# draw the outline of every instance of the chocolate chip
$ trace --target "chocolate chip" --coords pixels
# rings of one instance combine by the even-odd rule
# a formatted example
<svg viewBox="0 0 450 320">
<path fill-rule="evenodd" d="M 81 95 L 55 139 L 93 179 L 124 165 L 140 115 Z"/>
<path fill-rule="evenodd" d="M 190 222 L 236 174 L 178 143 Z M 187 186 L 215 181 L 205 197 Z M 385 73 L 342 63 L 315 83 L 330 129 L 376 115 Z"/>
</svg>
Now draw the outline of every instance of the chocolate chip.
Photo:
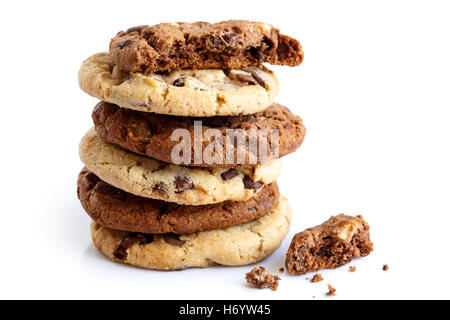
<svg viewBox="0 0 450 320">
<path fill-rule="evenodd" d="M 191 179 L 185 176 L 186 177 L 181 177 L 179 176 L 175 178 L 174 182 L 176 190 L 176 193 L 180 193 L 193 188 L 194 187 L 193 183 Z"/>
<path fill-rule="evenodd" d="M 225 181 L 233 178 L 238 175 L 238 171 L 237 170 L 233 168 L 234 169 L 231 169 L 221 174 L 221 178 Z"/>
<path fill-rule="evenodd" d="M 296 260 L 302 268 L 305 267 L 305 256 L 307 256 L 307 250 L 304 248 L 300 247 L 297 251 L 295 257 Z"/>
<path fill-rule="evenodd" d="M 127 195 L 124 191 L 114 187 L 106 183 L 102 183 L 98 185 L 97 186 L 95 190 L 95 191 L 101 194 L 117 199 L 121 201 L 126 201 L 127 197 Z"/>
<path fill-rule="evenodd" d="M 152 190 L 156 192 L 162 193 L 162 194 L 166 193 L 166 188 L 165 184 L 161 183 L 157 183 L 153 185 Z"/>
<path fill-rule="evenodd" d="M 125 260 L 127 257 L 127 250 L 135 244 L 137 244 L 142 245 L 151 243 L 154 240 L 153 235 L 149 234 L 135 233 L 129 233 L 121 242 L 116 248 L 113 253 L 114 257 L 121 260 Z"/>
<path fill-rule="evenodd" d="M 183 77 L 179 78 L 175 80 L 174 79 L 173 86 L 180 87 L 184 87 L 185 83 L 185 79 L 186 78 Z"/>
<path fill-rule="evenodd" d="M 234 43 L 235 42 L 238 35 L 236 32 L 230 32 L 232 33 L 227 33 L 222 37 L 224 41 L 228 44 Z"/>
<path fill-rule="evenodd" d="M 85 176 L 88 180 L 95 184 L 99 182 L 100 180 L 100 178 L 98 176 L 91 172 L 88 172 Z"/>
<path fill-rule="evenodd" d="M 180 240 L 179 235 L 178 235 L 171 233 L 170 234 L 166 234 L 162 235 L 164 241 L 169 244 L 174 246 L 178 246 L 181 247 L 187 241 Z"/>
<path fill-rule="evenodd" d="M 240 73 L 236 75 L 236 77 L 239 81 L 248 83 L 250 85 L 254 85 L 258 84 L 256 80 L 251 74 L 240 74 Z"/>
<path fill-rule="evenodd" d="M 119 47 L 122 49 L 133 43 L 134 42 L 128 39 L 126 40 L 125 40 L 119 43 Z"/>
<path fill-rule="evenodd" d="M 121 260 L 125 260 L 127 257 L 127 249 L 125 246 L 124 239 L 119 246 L 115 249 L 113 253 L 114 257 Z"/>
<path fill-rule="evenodd" d="M 125 32 L 128 33 L 137 32 L 139 33 L 146 27 L 143 25 L 139 26 L 137 26 L 135 27 L 130 28 Z"/>
<path fill-rule="evenodd" d="M 264 80 L 263 80 L 255 69 L 249 68 L 245 68 L 241 70 L 250 73 L 256 82 L 261 86 L 266 89 L 266 84 Z"/>
<path fill-rule="evenodd" d="M 213 44 L 219 46 L 217 45 L 221 45 L 222 43 L 222 38 L 221 40 L 220 36 L 213 36 L 212 39 Z"/>
<path fill-rule="evenodd" d="M 258 182 L 253 181 L 250 177 L 246 175 L 243 180 L 244 185 L 245 189 L 253 189 L 255 192 L 263 186 L 263 183 L 258 181 Z"/>
</svg>

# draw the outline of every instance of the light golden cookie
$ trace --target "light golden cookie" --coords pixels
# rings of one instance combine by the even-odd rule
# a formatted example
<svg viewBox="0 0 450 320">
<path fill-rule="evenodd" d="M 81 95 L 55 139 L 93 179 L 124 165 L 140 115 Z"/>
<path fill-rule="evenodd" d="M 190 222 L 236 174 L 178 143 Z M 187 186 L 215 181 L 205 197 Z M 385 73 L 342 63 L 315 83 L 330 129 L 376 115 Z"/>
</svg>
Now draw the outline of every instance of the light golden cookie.
<svg viewBox="0 0 450 320">
<path fill-rule="evenodd" d="M 271 105 L 279 91 L 279 83 L 273 72 L 263 67 L 252 67 L 239 70 L 220 70 L 216 69 L 200 70 L 188 70 L 174 71 L 167 73 L 152 73 L 148 74 L 138 73 L 128 73 L 120 70 L 113 62 L 108 53 L 100 53 L 92 56 L 83 62 L 78 75 L 80 88 L 87 93 L 104 101 L 116 104 L 122 107 L 141 111 L 180 116 L 230 116 L 260 112 Z"/>
<path fill-rule="evenodd" d="M 236 201 L 246 201 L 256 195 L 264 185 L 274 182 L 279 176 L 281 169 L 281 159 L 275 159 L 252 168 L 198 168 L 169 164 L 150 158 L 138 155 L 122 149 L 108 143 L 97 135 L 94 129 L 90 129 L 80 142 L 80 157 L 86 167 L 104 181 L 120 189 L 138 196 L 168 201 L 188 205 L 203 205 L 221 202 L 229 200 Z"/>
<path fill-rule="evenodd" d="M 272 213 L 254 221 L 225 229 L 221 229 L 178 236 L 172 235 L 155 235 L 118 231 L 105 228 L 93 222 L 91 226 L 91 232 L 94 244 L 104 255 L 114 261 L 125 263 L 143 268 L 161 270 L 179 270 L 194 267 L 210 267 L 215 265 L 238 266 L 253 264 L 265 258 L 274 252 L 280 245 L 288 232 L 291 220 L 291 209 L 286 198 L 281 195 L 279 204 Z"/>
</svg>

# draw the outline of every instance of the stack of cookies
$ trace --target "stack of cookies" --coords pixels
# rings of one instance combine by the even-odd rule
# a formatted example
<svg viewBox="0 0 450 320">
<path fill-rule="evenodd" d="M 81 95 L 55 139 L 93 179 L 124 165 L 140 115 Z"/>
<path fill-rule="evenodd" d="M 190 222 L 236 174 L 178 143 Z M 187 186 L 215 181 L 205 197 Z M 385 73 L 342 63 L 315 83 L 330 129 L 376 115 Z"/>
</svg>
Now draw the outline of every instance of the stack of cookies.
<svg viewBox="0 0 450 320">
<path fill-rule="evenodd" d="M 235 266 L 252 264 L 272 254 L 280 245 L 289 230 L 291 211 L 286 198 L 280 195 L 276 181 L 281 171 L 281 157 L 295 151 L 303 141 L 305 130 L 301 119 L 284 106 L 273 103 L 280 87 L 277 78 L 263 63 L 296 66 L 302 62 L 303 52 L 298 41 L 283 34 L 268 24 L 245 21 L 226 21 L 219 23 L 170 23 L 132 28 L 118 33 L 111 41 L 109 53 L 95 54 L 83 62 L 79 72 L 79 83 L 82 90 L 102 101 L 95 106 L 92 114 L 94 128 L 88 131 L 80 143 L 80 156 L 85 166 L 79 175 L 77 192 L 83 207 L 92 219 L 91 232 L 95 246 L 106 256 L 112 260 L 150 269 L 171 270 L 219 265 Z"/>
</svg>

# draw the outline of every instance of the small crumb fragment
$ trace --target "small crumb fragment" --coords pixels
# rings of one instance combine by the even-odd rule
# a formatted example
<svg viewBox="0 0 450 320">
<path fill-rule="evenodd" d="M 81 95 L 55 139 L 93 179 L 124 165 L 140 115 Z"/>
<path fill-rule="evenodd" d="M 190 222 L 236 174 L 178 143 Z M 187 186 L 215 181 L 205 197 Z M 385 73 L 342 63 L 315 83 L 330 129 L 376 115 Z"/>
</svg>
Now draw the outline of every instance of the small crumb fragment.
<svg viewBox="0 0 450 320">
<path fill-rule="evenodd" d="M 388 264 L 384 264 L 382 270 L 384 271 L 388 271 L 389 269 L 389 268 Z"/>
<path fill-rule="evenodd" d="M 349 268 L 349 272 L 355 272 L 356 270 L 356 266 L 350 266 Z"/>
<path fill-rule="evenodd" d="M 328 285 L 328 289 L 329 291 L 325 294 L 328 296 L 335 296 L 336 294 L 336 289 L 334 288 L 329 284 Z"/>
<path fill-rule="evenodd" d="M 285 270 L 284 266 L 283 268 L 282 266 L 279 270 L 279 272 L 283 273 Z"/>
<path fill-rule="evenodd" d="M 315 274 L 311 280 L 312 284 L 313 283 L 319 282 L 324 280 L 324 279 L 320 273 L 316 273 L 318 274 Z"/>
<path fill-rule="evenodd" d="M 280 279 L 280 277 L 269 274 L 265 268 L 261 266 L 259 266 L 252 269 L 248 274 L 247 272 L 246 277 L 247 283 L 248 283 L 254 287 L 259 289 L 266 288 L 270 288 L 274 291 L 277 290 L 278 286 L 278 282 Z"/>
<path fill-rule="evenodd" d="M 307 277 L 304 279 L 308 281 L 310 279 Z"/>
</svg>

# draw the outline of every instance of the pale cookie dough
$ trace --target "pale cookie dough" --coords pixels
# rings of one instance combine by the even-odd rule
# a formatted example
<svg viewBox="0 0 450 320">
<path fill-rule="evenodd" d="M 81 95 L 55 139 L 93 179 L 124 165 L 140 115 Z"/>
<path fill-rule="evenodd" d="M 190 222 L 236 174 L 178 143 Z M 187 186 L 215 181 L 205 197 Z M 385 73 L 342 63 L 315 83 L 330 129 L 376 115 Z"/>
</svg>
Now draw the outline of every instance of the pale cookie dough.
<svg viewBox="0 0 450 320">
<path fill-rule="evenodd" d="M 108 53 L 100 53 L 92 56 L 83 62 L 78 75 L 80 88 L 87 93 L 101 100 L 116 104 L 122 107 L 141 111 L 180 116 L 232 116 L 260 112 L 271 105 L 279 91 L 279 83 L 273 72 L 264 67 L 252 67 L 241 70 L 220 70 L 216 69 L 200 70 L 188 70 L 174 71 L 167 73 L 152 73 L 146 75 L 142 73 L 128 73 L 120 70 L 112 61 Z"/>
<path fill-rule="evenodd" d="M 217 265 L 238 266 L 253 264 L 265 258 L 274 252 L 281 244 L 289 230 L 291 219 L 291 209 L 286 198 L 281 195 L 279 205 L 268 215 L 254 221 L 225 229 L 221 229 L 178 236 L 138 234 L 108 229 L 93 222 L 91 226 L 91 233 L 94 244 L 104 255 L 114 261 L 128 264 L 143 268 L 161 270 L 179 270 L 194 267 L 209 267 Z"/>
<path fill-rule="evenodd" d="M 97 135 L 96 130 L 92 129 L 81 139 L 79 152 L 81 160 L 89 170 L 96 174 L 99 178 L 115 187 L 138 196 L 157 199 L 188 205 L 203 205 L 221 202 L 229 200 L 236 201 L 244 201 L 248 200 L 258 193 L 264 185 L 274 182 L 279 176 L 281 169 L 281 159 L 275 159 L 252 168 L 198 168 L 169 164 L 129 152 L 108 143 Z"/>
</svg>

